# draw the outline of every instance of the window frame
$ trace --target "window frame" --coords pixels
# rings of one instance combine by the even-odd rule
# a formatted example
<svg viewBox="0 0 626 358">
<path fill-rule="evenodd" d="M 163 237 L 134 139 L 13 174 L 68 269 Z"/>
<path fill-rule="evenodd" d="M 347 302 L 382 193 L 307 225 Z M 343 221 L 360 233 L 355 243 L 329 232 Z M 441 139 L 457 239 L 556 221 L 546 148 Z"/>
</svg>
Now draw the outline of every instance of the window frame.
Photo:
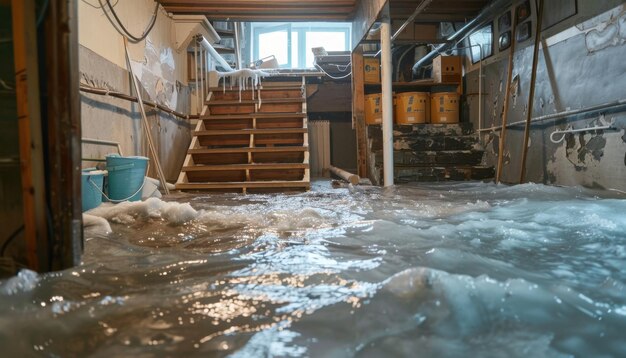
<svg viewBox="0 0 626 358">
<path fill-rule="evenodd" d="M 251 24 L 251 47 L 252 61 L 259 60 L 259 36 L 263 33 L 267 33 L 276 31 L 282 27 L 288 27 L 288 43 L 287 47 L 288 61 L 287 65 L 280 66 L 283 68 L 308 68 L 306 61 L 308 46 L 306 42 L 306 37 L 307 33 L 316 32 L 340 32 L 344 34 L 345 47 L 345 51 L 351 51 L 351 41 L 352 27 L 350 23 L 343 23 L 337 24 L 333 23 L 327 24 L 317 22 L 303 23 L 268 23 L 256 22 Z M 297 48 L 298 64 L 293 64 L 292 41 L 294 34 L 297 39 Z"/>
<path fill-rule="evenodd" d="M 493 21 L 492 21 L 474 32 L 468 36 L 469 45 L 470 53 L 470 59 L 473 65 L 480 62 L 494 55 L 494 25 Z M 476 44 L 472 42 L 472 35 L 473 35 L 482 31 L 487 28 L 490 28 L 491 41 L 490 42 L 490 50 L 489 54 L 485 54 L 485 44 L 476 43 Z M 476 45 L 481 46 L 482 56 L 481 58 L 481 51 L 477 54 L 479 58 L 478 60 L 474 61 L 474 53 Z"/>
</svg>

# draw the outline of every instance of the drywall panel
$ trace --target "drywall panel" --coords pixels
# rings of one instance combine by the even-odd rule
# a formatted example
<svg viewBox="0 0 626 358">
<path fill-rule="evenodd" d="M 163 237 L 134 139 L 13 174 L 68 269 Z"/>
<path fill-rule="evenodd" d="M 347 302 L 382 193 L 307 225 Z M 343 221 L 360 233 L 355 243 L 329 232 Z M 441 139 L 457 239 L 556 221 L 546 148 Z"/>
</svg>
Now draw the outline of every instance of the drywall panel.
<svg viewBox="0 0 626 358">
<path fill-rule="evenodd" d="M 111 97 L 81 93 L 82 129 L 84 138 L 91 138 L 119 142 L 124 155 L 134 155 L 149 156 L 147 143 L 142 126 L 138 104 Z M 191 124 L 187 121 L 158 111 L 148 110 L 147 113 L 151 131 L 167 179 L 172 182 L 176 181 L 190 141 Z M 79 52 L 82 82 L 97 87 L 108 88 L 115 91 L 130 93 L 129 73 L 124 69 L 82 46 Z M 103 159 L 106 154 L 116 152 L 116 148 L 99 145 L 83 144 L 83 158 Z M 181 86 L 178 90 L 178 105 L 174 109 L 183 113 L 189 113 L 189 89 L 185 86 Z M 88 161 L 83 161 L 83 167 L 95 166 L 98 162 Z M 153 164 L 151 168 L 151 176 L 156 177 Z M 145 91 L 142 96 L 149 97 Z"/>
<path fill-rule="evenodd" d="M 105 13 L 104 9 L 110 14 L 105 3 L 105 9 L 100 8 L 100 2 L 95 0 L 78 1 L 79 43 L 113 63 L 122 68 L 126 68 L 126 62 L 123 37 L 115 28 Z M 153 70 L 157 64 L 153 61 L 163 56 L 166 60 L 163 70 L 176 80 L 186 83 L 186 52 L 184 48 L 180 53 L 176 51 L 175 36 L 172 36 L 173 26 L 173 21 L 169 14 L 159 7 L 156 23 L 146 39 L 140 42 L 129 44 L 131 59 Z M 135 36 L 141 36 L 153 15 L 156 3 L 152 0 L 123 0 L 115 2 L 111 2 L 122 23 Z M 169 58 L 173 59 L 174 66 L 169 62 Z"/>
</svg>

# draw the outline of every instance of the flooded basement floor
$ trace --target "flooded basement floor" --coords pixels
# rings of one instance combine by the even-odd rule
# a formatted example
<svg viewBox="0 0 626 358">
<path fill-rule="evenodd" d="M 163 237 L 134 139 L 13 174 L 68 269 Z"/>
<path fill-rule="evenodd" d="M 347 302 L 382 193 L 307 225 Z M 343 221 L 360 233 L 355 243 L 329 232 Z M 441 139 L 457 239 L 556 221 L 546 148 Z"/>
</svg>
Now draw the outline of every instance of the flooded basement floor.
<svg viewBox="0 0 626 358">
<path fill-rule="evenodd" d="M 313 191 L 297 195 L 179 195 L 165 202 L 155 199 L 144 202 L 97 208 L 89 213 L 109 220 L 112 233 L 103 234 L 97 225 L 87 228 L 84 263 L 75 269 L 39 276 L 27 270 L 0 284 L 0 346 L 4 356 L 97 357 L 208 356 L 259 357 L 499 357 L 626 356 L 626 195 L 530 184 L 512 187 L 478 183 L 408 186 L 392 188 L 329 189 L 329 182 L 316 182 Z"/>
</svg>

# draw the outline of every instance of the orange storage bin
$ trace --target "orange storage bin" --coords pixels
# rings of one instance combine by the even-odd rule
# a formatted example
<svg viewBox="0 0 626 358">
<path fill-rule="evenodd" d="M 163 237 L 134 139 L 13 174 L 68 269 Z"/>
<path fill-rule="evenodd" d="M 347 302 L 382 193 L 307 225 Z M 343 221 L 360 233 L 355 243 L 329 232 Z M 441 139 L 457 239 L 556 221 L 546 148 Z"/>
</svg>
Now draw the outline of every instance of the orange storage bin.
<svg viewBox="0 0 626 358">
<path fill-rule="evenodd" d="M 395 122 L 400 125 L 408 125 L 422 123 L 428 123 L 430 115 L 430 94 L 425 92 L 409 92 L 405 93 L 400 93 L 396 95 L 394 109 Z"/>
<path fill-rule="evenodd" d="M 367 125 L 373 125 L 382 123 L 382 105 L 381 101 L 382 95 L 380 94 L 371 94 L 369 95 L 365 95 L 365 120 Z"/>
<path fill-rule="evenodd" d="M 460 97 L 458 93 L 454 92 L 442 92 L 440 93 L 433 93 L 431 96 L 431 123 L 436 124 L 454 124 L 459 122 L 459 101 Z"/>
</svg>

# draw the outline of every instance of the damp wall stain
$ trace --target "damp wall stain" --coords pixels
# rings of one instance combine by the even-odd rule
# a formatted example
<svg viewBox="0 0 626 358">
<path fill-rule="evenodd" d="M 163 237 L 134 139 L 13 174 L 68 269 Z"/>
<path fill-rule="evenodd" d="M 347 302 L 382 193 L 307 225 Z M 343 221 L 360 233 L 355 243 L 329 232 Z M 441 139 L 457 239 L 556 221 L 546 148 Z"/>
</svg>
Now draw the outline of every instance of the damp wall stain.
<svg viewBox="0 0 626 358">
<path fill-rule="evenodd" d="M 626 99 L 626 37 L 626 6 L 617 2 L 599 3 L 586 2 L 580 5 L 577 23 L 572 20 L 565 26 L 551 28 L 546 37 L 548 46 L 540 48 L 532 118 Z M 527 165 L 527 180 L 562 185 L 577 185 L 612 188 L 626 191 L 626 105 L 601 112 L 591 113 L 533 124 L 531 128 Z M 508 60 L 508 52 L 495 53 L 483 66 L 484 86 L 486 90 L 484 96 L 482 129 L 501 125 Z M 533 43 L 532 38 L 520 44 L 514 58 L 513 77 L 517 79 L 515 87 L 515 97 L 516 105 L 509 108 L 508 123 L 525 120 L 532 66 Z M 524 125 L 507 128 L 505 152 L 509 163 L 504 166 L 502 176 L 503 182 L 518 183 L 524 133 Z M 486 154 L 485 163 L 490 164 L 497 162 L 500 130 L 482 133 Z M 613 122 L 614 130 L 594 131 L 566 135 L 566 139 L 559 143 L 551 143 L 550 136 L 555 130 L 578 129 L 602 125 Z M 477 93 L 478 66 L 467 71 L 467 93 Z M 478 129 L 478 100 L 468 97 L 470 119 Z"/>
</svg>

